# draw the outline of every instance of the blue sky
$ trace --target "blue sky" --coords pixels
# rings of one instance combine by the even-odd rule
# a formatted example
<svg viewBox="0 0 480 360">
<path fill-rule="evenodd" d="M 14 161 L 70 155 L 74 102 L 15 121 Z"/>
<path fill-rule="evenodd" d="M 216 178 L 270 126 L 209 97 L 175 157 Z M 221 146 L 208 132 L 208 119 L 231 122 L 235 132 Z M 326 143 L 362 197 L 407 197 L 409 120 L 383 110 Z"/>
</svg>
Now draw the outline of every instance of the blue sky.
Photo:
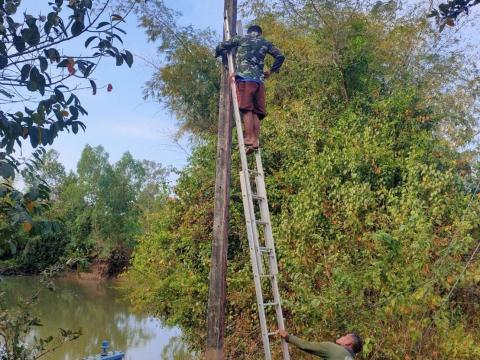
<svg viewBox="0 0 480 360">
<path fill-rule="evenodd" d="M 90 114 L 82 119 L 87 125 L 86 132 L 77 134 L 61 133 L 52 147 L 60 153 L 60 160 L 67 169 L 74 169 L 84 147 L 87 143 L 93 146 L 102 145 L 110 155 L 111 162 L 117 161 L 125 151 L 130 151 L 135 158 L 153 160 L 161 163 L 165 166 L 180 168 L 185 165 L 188 157 L 189 148 L 188 139 L 180 139 L 180 146 L 173 139 L 176 129 L 176 119 L 156 101 L 143 99 L 143 86 L 153 73 L 153 69 L 142 58 L 157 62 L 161 61 L 156 51 L 156 43 L 148 43 L 142 28 L 137 28 L 136 16 L 131 16 L 122 27 L 128 33 L 124 38 L 125 47 L 135 55 L 135 62 L 131 69 L 125 66 L 117 67 L 108 58 L 94 75 L 99 87 L 111 83 L 114 90 L 109 93 L 103 88 L 94 97 L 89 89 L 79 93 L 83 105 Z M 198 28 L 212 28 L 220 34 L 223 22 L 223 0 L 165 0 L 168 6 L 181 12 L 182 16 L 179 22 L 183 25 L 191 24 Z M 26 6 L 34 14 L 34 8 L 47 10 L 35 0 L 24 0 L 22 5 Z M 23 153 L 27 156 L 31 149 L 24 145 Z"/>
</svg>

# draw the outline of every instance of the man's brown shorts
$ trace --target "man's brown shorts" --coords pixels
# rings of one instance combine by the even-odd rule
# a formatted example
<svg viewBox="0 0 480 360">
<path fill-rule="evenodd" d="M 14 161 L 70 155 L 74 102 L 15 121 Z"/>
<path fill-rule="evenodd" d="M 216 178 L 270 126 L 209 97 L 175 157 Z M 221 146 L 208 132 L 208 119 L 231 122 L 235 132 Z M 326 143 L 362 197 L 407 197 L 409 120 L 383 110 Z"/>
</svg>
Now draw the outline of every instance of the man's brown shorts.
<svg viewBox="0 0 480 360">
<path fill-rule="evenodd" d="M 266 111 L 265 100 L 265 88 L 263 83 L 259 83 L 246 81 L 237 81 L 237 93 L 238 97 L 239 107 L 242 112 L 246 112 L 251 111 L 258 115 L 259 119 L 263 119 L 267 115 Z"/>
</svg>

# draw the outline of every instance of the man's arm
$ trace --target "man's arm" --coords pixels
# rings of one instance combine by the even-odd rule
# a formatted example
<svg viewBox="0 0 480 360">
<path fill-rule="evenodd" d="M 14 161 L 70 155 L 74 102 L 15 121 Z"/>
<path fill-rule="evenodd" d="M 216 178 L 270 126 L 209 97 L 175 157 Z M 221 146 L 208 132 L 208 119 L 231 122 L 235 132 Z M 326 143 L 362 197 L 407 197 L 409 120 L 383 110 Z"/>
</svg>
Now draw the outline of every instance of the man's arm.
<svg viewBox="0 0 480 360">
<path fill-rule="evenodd" d="M 322 357 L 327 358 L 330 354 L 330 350 L 329 343 L 325 343 L 309 342 L 289 334 L 286 330 L 281 329 L 276 333 L 286 341 L 291 344 L 306 352 Z"/>
<path fill-rule="evenodd" d="M 330 354 L 328 343 L 318 342 L 309 342 L 292 335 L 288 335 L 285 340 L 289 343 L 294 345 L 300 349 L 306 352 L 316 355 L 320 356 L 325 357 L 329 356 Z"/>
<path fill-rule="evenodd" d="M 270 70 L 271 73 L 278 73 L 285 60 L 285 56 L 281 53 L 279 49 L 272 44 L 270 44 L 268 51 L 268 52 L 275 60 L 273 65 L 271 69 Z"/>
<path fill-rule="evenodd" d="M 234 48 L 239 46 L 240 42 L 240 38 L 239 36 L 235 36 L 230 39 L 231 40 L 224 41 L 217 46 L 216 48 L 215 57 L 217 57 L 221 56 L 223 52 L 229 51 Z"/>
</svg>

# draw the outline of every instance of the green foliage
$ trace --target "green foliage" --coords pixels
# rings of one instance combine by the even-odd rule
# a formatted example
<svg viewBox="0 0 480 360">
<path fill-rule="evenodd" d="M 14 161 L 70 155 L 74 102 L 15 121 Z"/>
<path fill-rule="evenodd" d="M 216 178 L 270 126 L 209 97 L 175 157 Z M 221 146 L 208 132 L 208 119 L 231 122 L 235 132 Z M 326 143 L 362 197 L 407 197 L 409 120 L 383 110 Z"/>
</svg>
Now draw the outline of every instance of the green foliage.
<svg viewBox="0 0 480 360">
<path fill-rule="evenodd" d="M 216 122 L 220 76 L 217 63 L 211 52 L 216 40 L 213 31 L 199 31 L 190 27 L 181 27 L 176 22 L 178 14 L 174 12 L 165 5 L 164 1 L 158 0 L 143 3 L 136 8 L 140 21 L 140 25 L 145 28 L 149 40 L 159 42 L 158 53 L 165 58 L 165 66 L 158 67 L 145 87 L 145 96 L 154 98 L 163 104 L 176 115 L 179 125 L 178 136 L 187 132 L 202 136 L 216 133 Z"/>
<path fill-rule="evenodd" d="M 52 150 L 46 153 L 40 158 L 38 168 L 34 173 L 26 172 L 24 178 L 29 190 L 25 196 L 30 196 L 26 206 L 29 216 L 28 221 L 20 218 L 16 226 L 12 226 L 7 217 L 0 217 L 0 232 L 5 235 L 0 245 L 0 258 L 3 262 L 0 270 L 4 273 L 20 272 L 37 273 L 60 261 L 72 267 L 85 268 L 93 261 L 105 262 L 107 266 L 105 275 L 114 275 L 123 271 L 129 264 L 131 252 L 136 243 L 135 238 L 143 231 L 139 220 L 144 211 L 152 211 L 164 205 L 169 192 L 167 178 L 169 171 L 156 162 L 135 160 L 130 153 L 125 153 L 117 163 L 111 165 L 108 153 L 100 146 L 95 148 L 86 146 L 78 163 L 77 172 L 67 173 L 58 160 L 59 154 Z M 48 201 L 32 200 L 32 192 L 39 186 L 49 187 Z"/>
<path fill-rule="evenodd" d="M 105 1 L 97 7 L 91 0 L 62 1 L 44 1 L 47 16 L 30 14 L 25 4 L 18 0 L 0 0 L 0 103 L 3 107 L 0 111 L 0 218 L 13 227 L 1 235 L 17 232 L 20 224 L 28 229 L 32 227 L 32 207 L 40 207 L 46 204 L 50 195 L 48 187 L 37 175 L 33 175 L 40 165 L 40 158 L 44 153 L 42 146 L 52 145 L 62 131 L 71 131 L 76 135 L 80 129 L 85 130 L 86 125 L 78 119 L 88 113 L 82 105 L 75 90 L 79 85 L 76 81 L 83 81 L 93 88 L 93 94 L 97 92 L 97 86 L 92 77 L 102 58 L 113 58 L 117 67 L 125 63 L 131 68 L 134 56 L 127 50 L 122 50 L 117 46 L 123 42 L 121 36 L 126 32 L 119 27 L 124 17 L 117 14 L 107 14 L 111 0 Z M 13 187 L 12 183 L 16 175 L 22 170 L 31 174 L 26 176 L 30 183 L 29 194 L 23 194 Z M 66 55 L 62 46 L 82 39 L 86 35 L 92 35 L 85 42 L 86 52 Z M 33 159 L 24 163 L 15 151 L 22 146 L 22 141 L 29 141 L 34 150 Z M 135 2 L 126 9 L 125 16 L 134 8 Z M 2 236 L 2 240 L 11 241 L 8 237 Z"/>
<path fill-rule="evenodd" d="M 15 101 L 23 93 L 11 91 L 15 88 L 24 88 L 30 92 L 49 96 L 39 101 L 37 108 L 9 113 L 1 113 L 1 125 L 0 130 L 3 138 L 1 145 L 7 155 L 12 153 L 16 141 L 22 138 L 29 139 L 32 146 L 52 144 L 59 132 L 67 129 L 77 133 L 80 127 L 85 129 L 85 125 L 78 120 L 80 114 L 87 115 L 86 110 L 81 106 L 79 98 L 73 93 L 67 95 L 65 81 L 71 80 L 78 71 L 77 77 L 92 81 L 91 76 L 102 57 L 113 57 L 118 65 L 122 65 L 124 60 L 131 66 L 131 54 L 127 51 L 121 52 L 115 45 L 123 40 L 118 34 L 123 32 L 119 25 L 123 18 L 117 15 L 111 15 L 108 21 L 101 21 L 108 6 L 109 0 L 100 9 L 93 9 L 92 1 L 78 1 L 46 3 L 51 9 L 47 16 L 34 16 L 25 12 L 20 8 L 21 2 L 1 1 L 0 32 L 2 39 L 0 47 L 0 55 L 2 59 L 0 77 L 3 97 L 7 99 L 4 103 Z M 60 55 L 61 44 L 88 33 L 95 28 L 95 35 L 87 39 L 85 47 L 92 45 L 89 56 L 70 56 Z M 69 15 L 63 18 L 63 11 L 68 11 Z M 13 47 L 14 51 L 7 51 Z"/>
<path fill-rule="evenodd" d="M 37 220 L 23 245 L 21 251 L 18 255 L 20 265 L 23 271 L 29 273 L 38 273 L 51 266 L 56 264 L 61 258 L 65 256 L 68 242 L 68 234 L 64 225 L 58 221 L 46 220 Z"/>
<path fill-rule="evenodd" d="M 332 339 L 354 328 L 365 337 L 364 359 L 446 358 L 469 359 L 478 357 L 480 336 L 475 307 L 470 306 L 479 290 L 480 271 L 477 262 L 460 278 L 465 262 L 478 240 L 478 201 L 476 151 L 472 143 L 475 133 L 475 84 L 479 74 L 464 55 L 447 48 L 434 53 L 437 36 L 424 20 L 397 16 L 393 7 L 359 8 L 351 2 L 289 1 L 269 12 L 263 7 L 257 20 L 276 45 L 285 52 L 287 59 L 284 70 L 267 82 L 269 115 L 262 123 L 262 151 L 281 274 L 281 289 L 288 329 L 314 340 Z M 128 280 L 134 304 L 183 329 L 192 347 L 201 350 L 204 345 L 208 277 L 213 209 L 215 144 L 210 137 L 191 128 L 199 141 L 175 188 L 176 198 L 145 217 L 146 233 L 139 238 Z M 262 356 L 261 345 L 237 173 L 239 159 L 235 153 L 234 158 L 230 215 L 227 327 L 227 351 L 230 358 L 256 359 Z M 444 299 L 458 277 L 460 282 L 448 302 Z M 186 101 L 181 92 L 169 94 L 180 97 L 169 101 Z M 181 76 L 168 81 L 191 81 Z M 302 354 L 294 352 L 294 358 L 302 358 Z M 216 116 L 212 113 L 202 120 Z"/>
<path fill-rule="evenodd" d="M 94 147 L 86 145 L 77 166 L 77 171 L 61 177 L 61 181 L 52 190 L 58 194 L 52 205 L 51 214 L 65 223 L 68 240 L 69 257 L 76 258 L 96 259 L 108 262 L 111 267 L 107 270 L 110 275 L 121 272 L 128 264 L 131 252 L 136 242 L 135 237 L 142 231 L 139 220 L 144 209 L 153 209 L 163 202 L 168 193 L 166 178 L 168 171 L 159 165 L 153 162 L 135 160 L 130 153 L 125 153 L 119 161 L 112 165 L 109 161 L 109 156 L 102 146 Z M 59 167 L 49 163 L 49 169 Z"/>
<path fill-rule="evenodd" d="M 200 135 L 216 133 L 216 110 L 218 105 L 219 81 L 218 66 L 211 53 L 212 33 L 205 32 L 193 37 L 186 38 L 182 45 L 173 51 L 169 56 L 170 60 L 168 64 L 161 68 L 146 85 L 146 95 L 154 97 L 167 105 L 168 109 L 175 113 L 179 122 L 179 134 L 190 132 Z"/>
</svg>

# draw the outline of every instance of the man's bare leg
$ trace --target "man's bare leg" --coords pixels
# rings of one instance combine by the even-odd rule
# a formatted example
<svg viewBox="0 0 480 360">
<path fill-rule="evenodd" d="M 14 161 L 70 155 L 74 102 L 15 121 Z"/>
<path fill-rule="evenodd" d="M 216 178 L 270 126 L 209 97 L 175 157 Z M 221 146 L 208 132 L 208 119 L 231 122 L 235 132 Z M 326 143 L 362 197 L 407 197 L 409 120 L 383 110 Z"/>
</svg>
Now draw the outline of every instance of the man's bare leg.
<svg viewBox="0 0 480 360">
<path fill-rule="evenodd" d="M 242 117 L 244 125 L 244 141 L 245 145 L 252 145 L 254 144 L 255 136 L 255 132 L 254 113 L 250 111 L 242 113 Z"/>
</svg>

